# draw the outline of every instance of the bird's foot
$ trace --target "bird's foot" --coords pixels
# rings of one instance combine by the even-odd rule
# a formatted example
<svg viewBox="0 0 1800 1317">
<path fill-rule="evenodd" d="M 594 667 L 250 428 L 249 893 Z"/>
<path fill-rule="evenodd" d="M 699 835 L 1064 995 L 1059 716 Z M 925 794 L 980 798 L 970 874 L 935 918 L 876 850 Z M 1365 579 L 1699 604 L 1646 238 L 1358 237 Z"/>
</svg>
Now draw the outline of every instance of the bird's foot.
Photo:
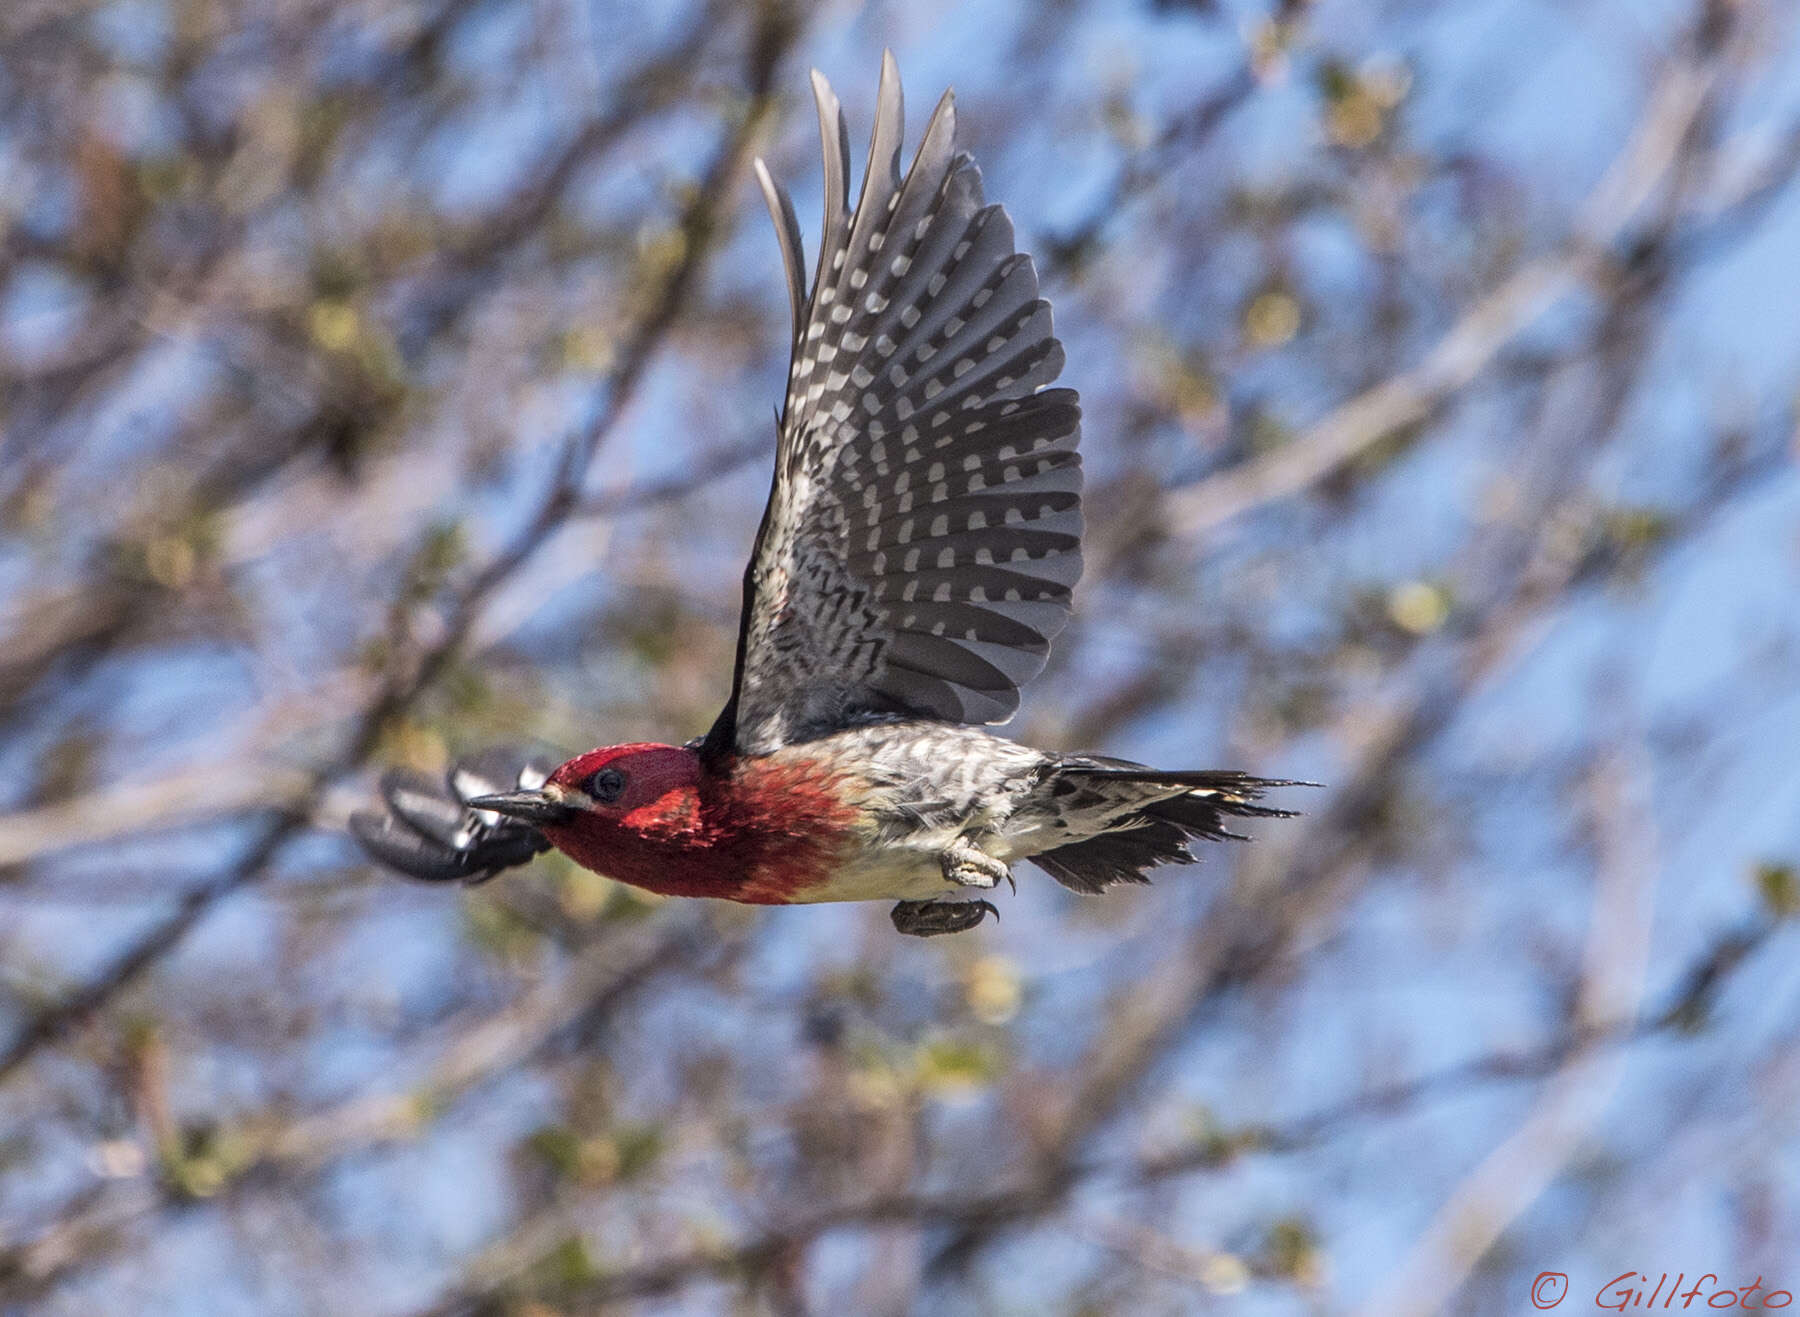
<svg viewBox="0 0 1800 1317">
<path fill-rule="evenodd" d="M 991 890 L 1003 879 L 1010 884 L 1014 883 L 1009 865 L 985 853 L 966 841 L 960 841 L 941 854 L 940 860 L 943 876 L 947 882 L 960 886 Z"/>
<path fill-rule="evenodd" d="M 893 907 L 891 916 L 895 929 L 902 934 L 923 937 L 962 932 L 975 927 L 991 912 L 998 921 L 999 911 L 987 900 L 958 901 L 938 900 L 902 900 Z"/>
</svg>

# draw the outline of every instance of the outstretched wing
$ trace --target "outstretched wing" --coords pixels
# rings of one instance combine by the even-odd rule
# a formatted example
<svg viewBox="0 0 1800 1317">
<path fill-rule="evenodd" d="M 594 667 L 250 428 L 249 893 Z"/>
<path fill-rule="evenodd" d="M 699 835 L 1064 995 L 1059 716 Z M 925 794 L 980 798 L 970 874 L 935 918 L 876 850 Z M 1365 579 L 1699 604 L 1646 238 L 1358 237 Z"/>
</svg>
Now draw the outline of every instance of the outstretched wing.
<svg viewBox="0 0 1800 1317">
<path fill-rule="evenodd" d="M 529 824 L 491 812 L 469 808 L 467 800 L 516 788 L 541 786 L 553 768 L 516 749 L 495 748 L 455 764 L 440 782 L 406 770 L 390 770 L 381 780 L 386 812 L 358 811 L 350 819 L 350 832 L 371 858 L 414 879 L 431 882 L 459 881 L 472 884 L 485 881 L 507 868 L 524 865 L 551 846 L 548 840 Z"/>
<path fill-rule="evenodd" d="M 1017 708 L 1019 687 L 1038 673 L 1065 622 L 1081 564 L 1079 407 L 1073 390 L 1044 388 L 1061 371 L 1063 356 L 1029 256 L 1014 252 L 1011 226 L 1001 206 L 983 204 L 979 169 L 954 147 L 954 101 L 946 92 L 903 179 L 899 169 L 904 106 L 892 55 L 884 58 L 869 164 L 854 214 L 847 209 L 848 135 L 839 103 L 822 76 L 813 74 L 824 145 L 824 228 L 812 289 L 806 289 L 800 233 L 791 202 L 759 160 L 756 170 L 778 230 L 794 319 L 793 353 L 772 490 L 748 569 L 733 695 L 703 744 L 707 757 L 765 753 L 875 713 L 901 713 L 972 723 L 1005 721 Z"/>
</svg>

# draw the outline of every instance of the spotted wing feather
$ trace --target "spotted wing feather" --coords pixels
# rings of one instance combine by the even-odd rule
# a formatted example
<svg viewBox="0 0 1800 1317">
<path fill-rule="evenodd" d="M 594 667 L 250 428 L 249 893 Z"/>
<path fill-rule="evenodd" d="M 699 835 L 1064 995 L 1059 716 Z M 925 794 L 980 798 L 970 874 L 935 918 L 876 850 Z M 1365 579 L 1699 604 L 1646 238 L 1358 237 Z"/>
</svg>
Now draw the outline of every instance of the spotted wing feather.
<svg viewBox="0 0 1800 1317">
<path fill-rule="evenodd" d="M 808 292 L 799 230 L 786 194 L 759 163 L 757 174 L 777 226 L 794 314 L 794 346 L 771 495 L 745 582 L 745 609 L 734 697 L 705 743 L 708 753 L 760 753 L 843 726 L 869 713 L 896 712 L 963 722 L 1002 722 L 1017 709 L 1019 687 L 1038 673 L 1065 621 L 1081 566 L 1079 406 L 1073 390 L 1048 388 L 1064 362 L 1029 256 L 1013 251 L 1013 232 L 1002 208 L 983 204 L 979 169 L 954 147 L 954 107 L 948 92 L 936 108 L 909 171 L 900 173 L 903 98 L 891 55 L 884 62 L 868 169 L 854 213 L 848 210 L 849 141 L 839 103 L 821 76 L 813 76 L 825 154 L 823 243 Z"/>
<path fill-rule="evenodd" d="M 506 868 L 522 865 L 550 847 L 547 838 L 526 823 L 467 806 L 470 799 L 500 791 L 543 785 L 550 769 L 522 752 L 498 747 L 454 765 L 441 781 L 401 769 L 390 770 L 381 781 L 386 812 L 357 811 L 350 820 L 350 832 L 371 858 L 409 877 L 428 882 L 483 882 Z"/>
</svg>

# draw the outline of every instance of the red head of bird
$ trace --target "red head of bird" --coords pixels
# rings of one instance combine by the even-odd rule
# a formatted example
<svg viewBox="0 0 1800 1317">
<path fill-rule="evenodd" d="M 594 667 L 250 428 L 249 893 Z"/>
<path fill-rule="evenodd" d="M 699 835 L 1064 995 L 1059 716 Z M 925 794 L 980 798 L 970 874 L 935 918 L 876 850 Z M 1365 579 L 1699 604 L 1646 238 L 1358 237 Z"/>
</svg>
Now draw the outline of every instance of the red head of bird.
<svg viewBox="0 0 1800 1317">
<path fill-rule="evenodd" d="M 755 763 L 729 774 L 708 774 L 695 750 L 670 745 L 640 743 L 597 748 L 557 767 L 542 788 L 476 798 L 468 804 L 533 822 L 557 848 L 588 869 L 658 893 L 776 903 L 792 900 L 797 890 L 821 879 L 855 813 L 840 797 L 824 765 Z"/>
</svg>

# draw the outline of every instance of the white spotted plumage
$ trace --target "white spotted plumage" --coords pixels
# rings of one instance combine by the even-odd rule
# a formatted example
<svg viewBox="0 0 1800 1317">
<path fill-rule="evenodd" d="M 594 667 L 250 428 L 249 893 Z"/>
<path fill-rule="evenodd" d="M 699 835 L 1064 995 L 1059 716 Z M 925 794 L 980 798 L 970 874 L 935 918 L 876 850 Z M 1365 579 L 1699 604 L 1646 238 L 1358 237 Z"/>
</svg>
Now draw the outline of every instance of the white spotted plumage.
<svg viewBox="0 0 1800 1317">
<path fill-rule="evenodd" d="M 1185 835 L 1225 836 L 1224 817 L 1280 814 L 1253 804 L 1264 783 L 1232 773 L 1172 775 L 1171 781 L 1116 760 L 1050 754 L 998 737 L 979 727 L 909 720 L 870 723 L 772 753 L 776 764 L 788 757 L 828 770 L 843 803 L 852 806 L 860 822 L 824 883 L 795 892 L 790 899 L 806 903 L 875 899 L 930 900 L 968 893 L 944 874 L 940 858 L 955 846 L 970 846 L 1005 865 L 1036 857 L 1066 884 L 1088 892 L 1116 881 L 1142 881 L 1126 867 L 1092 877 L 1091 859 L 1068 870 L 1052 853 L 1126 833 L 1153 847 L 1164 844 L 1157 858 L 1185 862 L 1179 847 Z M 1145 810 L 1169 801 L 1182 801 L 1188 830 L 1173 830 Z"/>
<path fill-rule="evenodd" d="M 953 98 L 943 96 L 905 177 L 899 171 L 903 105 L 892 56 L 884 61 L 869 162 L 856 210 L 848 210 L 849 134 L 836 98 L 821 76 L 813 75 L 825 156 L 825 213 L 819 261 L 808 293 L 799 230 L 789 198 L 758 161 L 758 174 L 780 238 L 794 323 L 792 365 L 778 440 L 775 481 L 746 580 L 746 603 L 734 697 L 708 741 L 708 754 L 764 754 L 885 713 L 963 723 L 1004 722 L 1017 708 L 1019 687 L 1043 668 L 1051 641 L 1065 624 L 1081 566 L 1079 406 L 1073 390 L 1047 388 L 1064 361 L 1028 255 L 1014 252 L 1011 227 L 1001 207 L 983 205 L 978 168 L 954 148 Z"/>
</svg>

